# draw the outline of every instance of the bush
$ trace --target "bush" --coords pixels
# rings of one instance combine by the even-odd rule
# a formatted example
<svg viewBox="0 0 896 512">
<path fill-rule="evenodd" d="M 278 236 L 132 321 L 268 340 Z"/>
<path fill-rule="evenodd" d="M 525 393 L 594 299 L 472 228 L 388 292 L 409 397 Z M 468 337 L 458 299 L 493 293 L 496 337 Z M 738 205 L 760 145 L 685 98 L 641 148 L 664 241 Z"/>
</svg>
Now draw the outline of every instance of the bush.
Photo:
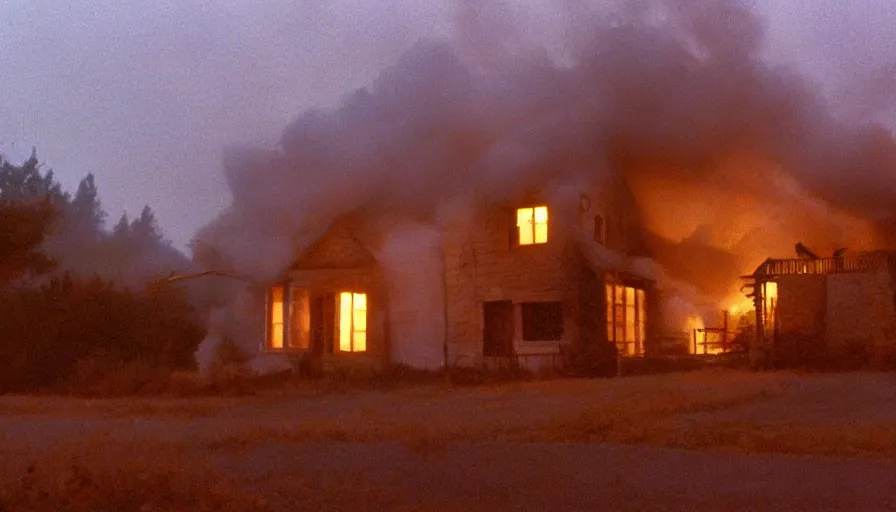
<svg viewBox="0 0 896 512">
<path fill-rule="evenodd" d="M 24 391 L 61 387 L 91 386 L 106 378 L 106 374 L 157 374 L 194 368 L 195 363 L 193 354 L 204 335 L 202 325 L 182 294 L 175 290 L 160 288 L 139 292 L 118 288 L 107 282 L 96 279 L 79 282 L 66 276 L 54 279 L 39 289 L 20 289 L 0 294 L 0 339 L 0 360 L 4 361 L 4 371 L 0 373 L 0 391 Z"/>
</svg>

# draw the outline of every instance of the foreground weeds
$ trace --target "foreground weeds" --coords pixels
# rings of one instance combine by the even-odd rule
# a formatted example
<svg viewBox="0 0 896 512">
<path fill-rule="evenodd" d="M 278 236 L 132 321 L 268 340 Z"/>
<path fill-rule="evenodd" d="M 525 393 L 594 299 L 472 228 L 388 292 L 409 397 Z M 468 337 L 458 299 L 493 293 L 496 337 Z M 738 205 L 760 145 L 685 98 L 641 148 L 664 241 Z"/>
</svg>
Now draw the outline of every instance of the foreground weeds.
<svg viewBox="0 0 896 512">
<path fill-rule="evenodd" d="M 0 397 L 0 511 L 177 510 L 347 510 L 401 508 L 401 504 L 388 500 L 360 474 L 314 474 L 256 469 L 256 463 L 292 444 L 322 443 L 325 449 L 335 443 L 398 444 L 419 455 L 454 450 L 466 443 L 613 443 L 734 452 L 896 458 L 896 414 L 892 410 L 896 380 L 885 374 L 811 375 L 712 371 L 603 380 L 578 379 L 528 380 L 462 385 L 407 376 L 366 389 L 353 382 L 270 381 L 257 393 L 101 399 L 14 396 Z"/>
<path fill-rule="evenodd" d="M 231 480 L 221 465 L 223 460 L 248 466 L 264 453 L 302 443 L 397 443 L 418 454 L 454 449 L 464 443 L 617 443 L 704 450 L 892 458 L 896 460 L 896 412 L 892 411 L 896 380 L 888 374 L 813 375 L 709 371 L 600 380 L 589 379 L 521 380 L 462 385 L 419 375 L 396 376 L 393 380 L 372 380 L 367 388 L 356 380 L 314 381 L 271 377 L 269 381 L 252 383 L 253 394 L 226 391 L 195 395 L 104 399 L 15 396 L 0 397 L 0 510 L 266 510 L 270 509 L 335 510 L 394 507 L 354 475 L 333 475 L 310 482 L 303 473 L 263 472 L 249 479 Z M 259 496 L 245 489 L 265 489 Z"/>
<path fill-rule="evenodd" d="M 459 442 L 612 443 L 637 444 L 690 449 L 896 458 L 896 428 L 884 421 L 842 421 L 822 423 L 800 420 L 800 404 L 794 404 L 787 419 L 755 417 L 749 412 L 765 404 L 786 403 L 806 377 L 790 374 L 753 374 L 730 372 L 710 372 L 599 381 L 564 380 L 549 382 L 521 382 L 458 390 L 442 388 L 421 388 L 376 395 L 367 394 L 333 401 L 323 414 L 308 412 L 275 424 L 259 423 L 236 432 L 211 436 L 206 445 L 210 450 L 241 451 L 269 443 L 342 442 L 370 443 L 399 441 L 417 452 L 440 448 Z"/>
<path fill-rule="evenodd" d="M 208 466 L 186 458 L 172 446 L 154 443 L 115 444 L 97 438 L 51 454 L 39 454 L 5 448 L 0 451 L 3 461 L 0 465 L 0 510 L 5 512 L 22 511 L 76 511 L 127 510 L 146 512 L 155 511 L 218 511 L 271 510 L 263 498 L 248 494 Z"/>
</svg>

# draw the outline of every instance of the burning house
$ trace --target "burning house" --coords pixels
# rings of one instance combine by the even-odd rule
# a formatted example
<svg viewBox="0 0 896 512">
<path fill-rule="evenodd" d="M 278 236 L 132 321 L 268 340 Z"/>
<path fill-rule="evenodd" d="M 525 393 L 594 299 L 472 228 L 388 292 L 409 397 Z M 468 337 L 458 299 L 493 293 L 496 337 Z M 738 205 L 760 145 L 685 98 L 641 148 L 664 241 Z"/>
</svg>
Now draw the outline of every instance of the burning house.
<svg viewBox="0 0 896 512">
<path fill-rule="evenodd" d="M 334 109 L 308 110 L 288 124 L 275 148 L 230 150 L 223 157 L 232 203 L 199 233 L 195 256 L 206 268 L 250 276 L 259 288 L 226 294 L 212 319 L 203 354 L 218 340 L 232 339 L 247 351 L 278 355 L 301 352 L 321 361 L 353 361 L 366 365 L 403 364 L 424 368 L 485 364 L 508 359 L 533 367 L 567 363 L 594 347 L 614 346 L 621 355 L 634 356 L 662 352 L 709 354 L 742 348 L 741 328 L 750 317 L 759 325 L 757 348 L 769 340 L 783 347 L 789 339 L 822 337 L 827 345 L 854 343 L 883 344 L 889 330 L 884 267 L 852 267 L 845 256 L 842 268 L 798 261 L 819 272 L 781 272 L 789 263 L 766 263 L 754 275 L 756 314 L 739 289 L 738 279 L 771 253 L 787 251 L 798 237 L 812 247 L 895 248 L 896 146 L 886 126 L 837 114 L 819 89 L 792 70 L 767 65 L 762 58 L 762 22 L 737 2 L 656 2 L 657 12 L 632 11 L 619 19 L 590 19 L 559 59 L 540 51 L 510 59 L 477 60 L 478 52 L 439 42 L 421 42 L 407 51 L 367 86 L 350 94 Z M 865 304 L 866 324 L 836 304 Z M 701 341 L 688 333 L 702 329 Z"/>
<path fill-rule="evenodd" d="M 268 293 L 265 351 L 310 355 L 320 362 L 355 361 L 376 366 L 400 363 L 421 368 L 437 368 L 447 365 L 486 365 L 515 364 L 532 369 L 563 366 L 579 355 L 598 351 L 601 344 L 614 344 L 622 355 L 644 355 L 655 307 L 653 279 L 636 269 L 639 235 L 632 203 L 618 199 L 627 196 L 620 183 L 582 190 L 578 195 L 526 194 L 517 201 L 483 202 L 463 216 L 446 222 L 440 234 L 425 230 L 407 231 L 403 246 L 392 249 L 403 252 L 406 258 L 397 265 L 388 254 L 392 231 L 405 229 L 402 221 L 345 216 L 338 221 L 298 259 Z M 408 253 L 408 248 L 424 246 L 423 254 Z"/>
</svg>

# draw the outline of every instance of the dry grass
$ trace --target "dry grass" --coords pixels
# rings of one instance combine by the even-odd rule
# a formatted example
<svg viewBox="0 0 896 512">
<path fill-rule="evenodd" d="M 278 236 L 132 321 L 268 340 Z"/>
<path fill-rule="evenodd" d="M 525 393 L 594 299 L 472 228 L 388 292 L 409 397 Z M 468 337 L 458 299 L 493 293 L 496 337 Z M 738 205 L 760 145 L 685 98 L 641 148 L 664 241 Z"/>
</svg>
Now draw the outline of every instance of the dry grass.
<svg viewBox="0 0 896 512">
<path fill-rule="evenodd" d="M 227 479 L 216 460 L 245 461 L 258 448 L 308 442 L 399 443 L 418 453 L 444 450 L 459 442 L 550 443 L 604 442 L 725 451 L 896 458 L 896 378 L 887 374 L 803 375 L 788 373 L 748 373 L 717 371 L 604 380 L 567 380 L 514 382 L 459 388 L 433 383 L 381 391 L 335 391 L 297 386 L 249 396 L 89 400 L 46 397 L 0 397 L 0 510 L 238 510 L 293 509 L 300 503 L 303 510 L 349 510 L 361 508 L 400 508 L 366 484 L 361 474 L 321 475 L 313 482 L 291 475 L 265 474 L 260 481 Z M 264 488 L 267 502 L 243 489 Z"/>
<path fill-rule="evenodd" d="M 97 511 L 101 510 L 166 511 L 214 511 L 271 510 L 264 499 L 249 494 L 208 466 L 184 457 L 177 447 L 160 443 L 124 443 L 94 437 L 50 454 L 3 447 L 0 451 L 0 511 Z"/>
<path fill-rule="evenodd" d="M 384 496 L 357 472 L 321 475 L 312 482 L 306 476 L 297 474 L 266 475 L 258 481 L 240 479 L 215 467 L 210 457 L 184 450 L 182 446 L 157 441 L 128 443 L 103 435 L 96 435 L 50 453 L 32 449 L 0 448 L 0 512 L 55 512 L 134 511 L 138 512 L 173 511 L 214 511 L 219 512 L 287 510 L 322 511 L 350 511 L 371 509 L 400 508 L 401 502 Z"/>
<path fill-rule="evenodd" d="M 460 390 L 432 387 L 398 391 L 383 395 L 367 395 L 348 398 L 358 406 L 351 410 L 342 406 L 347 397 L 333 400 L 323 415 L 312 409 L 277 425 L 262 423 L 235 433 L 214 436 L 207 446 L 211 449 L 242 449 L 267 442 L 403 442 L 416 449 L 439 447 L 456 442 L 601 442 L 642 443 L 669 446 L 686 446 L 684 436 L 676 424 L 682 416 L 730 409 L 769 399 L 783 393 L 778 379 L 752 374 L 749 380 L 738 379 L 738 385 L 719 383 L 717 377 L 698 374 L 688 374 L 607 381 L 567 381 L 515 383 Z M 644 388 L 654 388 L 648 394 Z"/>
<path fill-rule="evenodd" d="M 340 442 L 402 442 L 416 450 L 437 449 L 456 442 L 605 442 L 649 445 L 690 449 L 896 458 L 896 430 L 886 418 L 875 419 L 875 408 L 886 403 L 867 405 L 869 418 L 852 418 L 850 408 L 862 397 L 848 394 L 863 391 L 846 386 L 839 396 L 825 395 L 834 409 L 824 421 L 807 421 L 800 418 L 806 399 L 805 383 L 817 386 L 819 395 L 830 393 L 831 380 L 837 377 L 715 372 L 706 372 L 602 381 L 578 380 L 515 383 L 460 390 L 428 387 L 392 392 L 329 397 L 323 405 L 320 398 L 298 400 L 288 411 L 280 411 L 277 422 L 260 421 L 238 431 L 211 435 L 206 446 L 213 450 L 243 450 L 263 443 Z M 782 417 L 757 415 L 753 411 L 770 404 L 784 411 Z M 888 385 L 885 375 L 864 386 Z"/>
</svg>

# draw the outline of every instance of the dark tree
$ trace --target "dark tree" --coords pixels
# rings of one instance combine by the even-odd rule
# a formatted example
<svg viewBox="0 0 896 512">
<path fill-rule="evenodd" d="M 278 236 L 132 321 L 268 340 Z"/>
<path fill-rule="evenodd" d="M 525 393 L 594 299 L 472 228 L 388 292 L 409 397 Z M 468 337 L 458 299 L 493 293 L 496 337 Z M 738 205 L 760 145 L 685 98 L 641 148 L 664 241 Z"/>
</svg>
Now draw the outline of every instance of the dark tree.
<svg viewBox="0 0 896 512">
<path fill-rule="evenodd" d="M 96 241 L 101 237 L 106 214 L 102 209 L 98 197 L 98 193 L 93 174 L 89 173 L 79 184 L 78 189 L 69 207 L 70 227 L 83 237 Z"/>
<path fill-rule="evenodd" d="M 126 392 L 118 379 L 125 378 L 137 383 L 153 381 L 160 374 L 194 367 L 193 353 L 204 336 L 202 317 L 190 305 L 188 294 L 180 290 L 145 286 L 156 278 L 189 269 L 189 260 L 164 239 L 151 208 L 147 206 L 132 223 L 125 214 L 110 233 L 104 230 L 104 216 L 93 174 L 85 176 L 73 197 L 63 192 L 50 171 L 42 173 L 35 152 L 30 158 L 19 166 L 0 158 L 0 392 L 66 386 L 84 390 L 92 386 L 118 393 Z"/>
<path fill-rule="evenodd" d="M 129 235 L 130 229 L 130 225 L 128 217 L 126 213 L 123 213 L 118 222 L 114 227 L 112 233 L 112 238 L 117 238 L 126 239 Z"/>
<path fill-rule="evenodd" d="M 154 212 L 147 204 L 141 212 L 140 216 L 131 223 L 130 228 L 130 234 L 135 244 L 140 247 L 152 247 L 163 243 L 163 238 L 159 230 Z"/>
<path fill-rule="evenodd" d="M 54 182 L 53 174 L 50 170 L 43 176 L 40 171 L 40 165 L 38 161 L 36 151 L 32 151 L 31 157 L 18 167 L 0 156 L 0 200 L 15 201 L 38 198 L 46 198 L 58 206 L 67 202 L 68 198 L 62 191 L 60 185 Z"/>
<path fill-rule="evenodd" d="M 6 200 L 0 200 L 0 289 L 17 279 L 47 272 L 53 267 L 53 262 L 43 253 L 41 246 L 51 227 L 54 217 L 54 208 L 46 201 L 15 202 Z"/>
</svg>

